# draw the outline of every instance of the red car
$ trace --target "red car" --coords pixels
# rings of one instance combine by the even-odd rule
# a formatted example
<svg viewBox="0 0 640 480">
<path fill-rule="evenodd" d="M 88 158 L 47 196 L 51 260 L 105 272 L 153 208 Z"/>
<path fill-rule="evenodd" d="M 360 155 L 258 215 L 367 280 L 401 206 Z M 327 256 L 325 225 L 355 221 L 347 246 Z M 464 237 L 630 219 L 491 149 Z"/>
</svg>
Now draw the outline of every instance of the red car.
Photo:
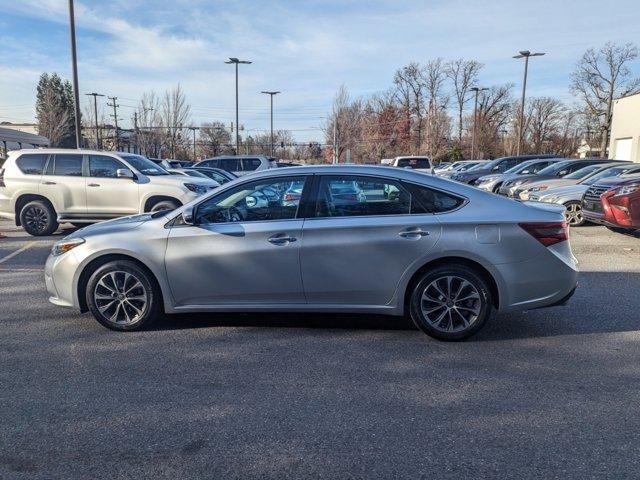
<svg viewBox="0 0 640 480">
<path fill-rule="evenodd" d="M 589 221 L 604 225 L 615 231 L 627 232 L 640 229 L 640 175 L 628 175 L 604 180 L 590 187 L 582 198 L 583 215 Z"/>
</svg>

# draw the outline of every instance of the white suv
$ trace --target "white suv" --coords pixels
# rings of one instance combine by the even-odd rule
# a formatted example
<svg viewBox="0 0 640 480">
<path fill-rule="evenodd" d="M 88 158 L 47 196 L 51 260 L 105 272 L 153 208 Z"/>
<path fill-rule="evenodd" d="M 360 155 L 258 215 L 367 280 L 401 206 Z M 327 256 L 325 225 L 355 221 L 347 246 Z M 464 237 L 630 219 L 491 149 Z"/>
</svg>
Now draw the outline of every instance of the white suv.
<svg viewBox="0 0 640 480">
<path fill-rule="evenodd" d="M 10 153 L 0 172 L 0 217 L 11 218 L 28 233 L 36 236 L 52 234 L 62 221 L 78 225 L 135 214 L 176 208 L 220 185 L 212 180 L 172 175 L 143 156 L 122 152 L 58 149 L 17 150 Z"/>
</svg>

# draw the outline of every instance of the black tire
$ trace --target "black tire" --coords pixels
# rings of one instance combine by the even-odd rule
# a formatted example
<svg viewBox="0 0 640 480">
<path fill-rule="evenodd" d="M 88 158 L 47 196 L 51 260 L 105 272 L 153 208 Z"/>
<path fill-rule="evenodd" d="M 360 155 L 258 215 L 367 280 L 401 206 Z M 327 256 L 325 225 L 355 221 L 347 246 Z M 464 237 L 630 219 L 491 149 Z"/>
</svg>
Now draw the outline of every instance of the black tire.
<svg viewBox="0 0 640 480">
<path fill-rule="evenodd" d="M 29 234 L 33 236 L 45 236 L 50 235 L 56 231 L 59 226 L 56 213 L 51 204 L 45 201 L 37 200 L 26 203 L 22 208 L 19 215 L 21 224 L 24 230 Z"/>
<path fill-rule="evenodd" d="M 110 329 L 118 331 L 130 331 L 139 330 L 149 325 L 161 315 L 162 309 L 161 291 L 152 275 L 133 261 L 123 260 L 116 260 L 101 266 L 90 277 L 85 290 L 86 303 L 94 318 L 101 324 Z M 136 297 L 144 297 L 144 301 L 140 299 Z M 116 297 L 113 291 L 118 292 Z"/>
<path fill-rule="evenodd" d="M 179 207 L 179 203 L 177 201 L 167 200 L 161 200 L 154 204 L 150 207 L 149 212 L 156 212 L 164 210 L 173 210 Z"/>
<path fill-rule="evenodd" d="M 418 328 L 428 335 L 439 340 L 452 341 L 459 341 L 469 338 L 482 328 L 493 313 L 493 305 L 490 287 L 486 279 L 472 268 L 462 265 L 443 265 L 426 272 L 413 288 L 410 299 L 410 316 Z M 433 317 L 429 320 L 425 312 L 433 312 Z M 461 300 L 452 300 L 454 295 L 459 296 Z M 452 279 L 447 288 L 448 278 Z M 435 301 L 427 299 L 432 297 Z"/>
<path fill-rule="evenodd" d="M 492 192 L 495 194 L 499 194 L 499 191 L 502 185 L 502 182 L 501 182 L 497 184 L 496 184 L 493 189 Z"/>
</svg>

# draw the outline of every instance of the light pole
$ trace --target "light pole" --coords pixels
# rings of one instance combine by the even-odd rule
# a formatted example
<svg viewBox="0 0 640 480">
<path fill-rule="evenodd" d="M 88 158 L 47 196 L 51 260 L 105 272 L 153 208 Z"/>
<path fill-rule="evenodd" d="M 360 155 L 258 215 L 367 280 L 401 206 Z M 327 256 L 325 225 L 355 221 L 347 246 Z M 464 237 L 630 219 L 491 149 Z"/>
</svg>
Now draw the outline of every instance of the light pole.
<svg viewBox="0 0 640 480">
<path fill-rule="evenodd" d="M 88 96 L 93 96 L 94 106 L 95 123 L 96 141 L 96 147 L 97 149 L 101 149 L 100 143 L 101 144 L 99 136 L 98 118 L 97 101 L 97 97 L 104 97 L 105 95 L 93 92 L 93 93 L 84 94 Z"/>
<path fill-rule="evenodd" d="M 476 132 L 477 114 L 478 98 L 479 92 L 488 90 L 488 88 L 473 87 L 469 90 L 475 92 L 475 97 L 473 119 L 472 134 L 471 157 L 472 160 L 475 159 L 475 154 Z"/>
<path fill-rule="evenodd" d="M 238 68 L 239 64 L 251 64 L 251 61 L 240 60 L 234 57 L 230 57 L 228 61 L 225 61 L 226 64 L 235 64 L 235 89 L 236 97 L 235 95 L 236 111 L 236 155 L 239 155 L 239 147 L 240 143 L 239 138 L 239 114 L 238 91 Z"/>
<path fill-rule="evenodd" d="M 270 150 L 272 158 L 274 155 L 274 141 L 273 118 L 273 99 L 274 95 L 280 94 L 280 91 L 262 91 L 261 93 L 270 95 Z"/>
<path fill-rule="evenodd" d="M 81 146 L 81 126 L 79 98 L 78 76 L 77 67 L 76 40 L 74 6 L 73 0 L 69 0 L 68 3 L 70 27 L 70 40 L 71 46 L 72 68 L 73 82 L 74 104 L 75 125 L 76 147 L 78 150 Z"/>
<path fill-rule="evenodd" d="M 187 128 L 193 132 L 193 160 L 195 163 L 196 159 L 196 133 L 197 127 L 189 127 Z"/>
<path fill-rule="evenodd" d="M 523 83 L 521 103 L 521 108 L 519 121 L 518 134 L 517 151 L 517 155 L 520 155 L 522 149 L 523 137 L 524 114 L 526 89 L 529 57 L 536 56 L 542 56 L 546 54 L 542 52 L 532 53 L 528 50 L 524 50 L 519 52 L 519 54 L 512 57 L 516 59 L 525 58 L 524 76 Z"/>
</svg>

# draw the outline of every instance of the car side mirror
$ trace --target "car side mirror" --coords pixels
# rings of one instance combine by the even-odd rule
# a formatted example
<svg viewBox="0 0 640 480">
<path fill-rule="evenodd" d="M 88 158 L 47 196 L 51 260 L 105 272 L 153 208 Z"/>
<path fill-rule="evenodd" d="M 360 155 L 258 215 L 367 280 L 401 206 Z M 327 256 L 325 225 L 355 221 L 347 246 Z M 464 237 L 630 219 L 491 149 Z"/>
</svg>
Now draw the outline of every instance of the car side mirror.
<svg viewBox="0 0 640 480">
<path fill-rule="evenodd" d="M 522 171 L 521 174 L 526 175 L 526 174 L 530 174 L 531 172 L 527 169 L 526 169 Z"/>
<path fill-rule="evenodd" d="M 194 207 L 190 206 L 184 209 L 181 215 L 182 217 L 182 222 L 186 225 L 194 225 L 195 221 L 194 220 Z"/>
<path fill-rule="evenodd" d="M 121 169 L 117 169 L 116 173 L 116 177 L 119 178 L 126 178 L 133 179 L 135 178 L 134 174 L 130 169 L 122 168 Z"/>
<path fill-rule="evenodd" d="M 497 172 L 495 171 L 499 171 L 501 170 L 500 165 L 498 165 L 494 167 L 493 166 L 492 171 Z"/>
</svg>

